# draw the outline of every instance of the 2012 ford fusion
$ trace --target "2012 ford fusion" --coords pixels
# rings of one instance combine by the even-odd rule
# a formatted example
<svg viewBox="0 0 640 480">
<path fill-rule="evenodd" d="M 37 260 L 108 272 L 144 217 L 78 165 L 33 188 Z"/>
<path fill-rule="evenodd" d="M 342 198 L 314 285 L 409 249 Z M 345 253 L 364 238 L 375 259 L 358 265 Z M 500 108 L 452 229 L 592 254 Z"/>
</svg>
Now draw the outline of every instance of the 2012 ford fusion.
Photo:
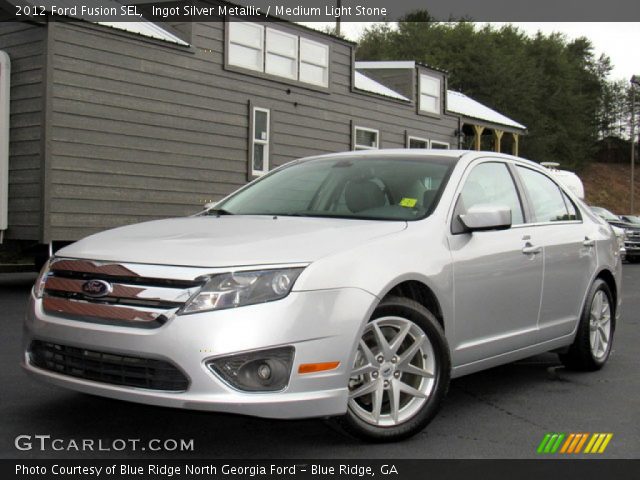
<svg viewBox="0 0 640 480">
<path fill-rule="evenodd" d="M 398 440 L 424 429 L 442 404 L 450 379 L 548 351 L 557 352 L 565 366 L 582 370 L 599 370 L 609 359 L 620 311 L 621 267 L 618 244 L 610 227 L 537 163 L 492 152 L 408 150 L 383 150 L 334 154 L 298 160 L 274 170 L 197 215 L 126 226 L 90 236 L 58 251 L 42 270 L 33 289 L 25 325 L 23 368 L 38 378 L 81 392 L 155 405 L 279 418 L 330 417 L 350 434 L 373 441 Z"/>
</svg>

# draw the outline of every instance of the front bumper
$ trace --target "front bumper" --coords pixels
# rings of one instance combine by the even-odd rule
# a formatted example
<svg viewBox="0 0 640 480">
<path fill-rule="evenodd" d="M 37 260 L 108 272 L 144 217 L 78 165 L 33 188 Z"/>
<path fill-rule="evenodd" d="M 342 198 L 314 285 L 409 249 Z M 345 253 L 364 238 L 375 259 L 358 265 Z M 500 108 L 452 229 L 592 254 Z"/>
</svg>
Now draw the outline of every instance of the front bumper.
<svg viewBox="0 0 640 480">
<path fill-rule="evenodd" d="M 627 257 L 633 257 L 640 256 L 640 241 L 636 240 L 632 241 L 625 241 L 625 252 Z"/>
<path fill-rule="evenodd" d="M 25 321 L 23 366 L 26 371 L 39 379 L 74 390 L 107 397 L 160 406 L 233 413 L 272 418 L 300 418 L 339 415 L 346 412 L 348 399 L 347 386 L 350 369 L 360 333 L 377 302 L 372 294 L 356 288 L 295 292 L 279 301 L 233 309 L 174 317 L 160 328 L 148 329 L 105 325 L 51 316 L 43 311 L 41 301 L 32 296 Z M 33 339 L 87 349 L 169 361 L 185 373 L 189 380 L 189 388 L 183 392 L 172 392 L 114 385 L 72 377 L 38 368 L 30 362 L 28 349 Z M 286 345 L 295 347 L 295 354 L 291 376 L 287 387 L 282 392 L 256 393 L 239 392 L 224 382 L 207 367 L 206 363 L 213 358 L 253 350 L 258 350 Z M 339 361 L 337 369 L 313 374 L 298 374 L 300 364 Z"/>
</svg>

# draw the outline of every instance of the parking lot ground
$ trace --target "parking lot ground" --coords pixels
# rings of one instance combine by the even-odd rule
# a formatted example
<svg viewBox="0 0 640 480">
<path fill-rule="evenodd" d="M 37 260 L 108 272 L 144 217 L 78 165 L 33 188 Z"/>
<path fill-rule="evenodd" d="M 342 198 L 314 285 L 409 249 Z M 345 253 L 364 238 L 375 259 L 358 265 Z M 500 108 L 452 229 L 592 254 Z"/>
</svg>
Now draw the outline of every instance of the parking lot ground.
<svg viewBox="0 0 640 480">
<path fill-rule="evenodd" d="M 535 458 L 538 445 L 547 432 L 613 432 L 613 437 L 605 452 L 597 458 L 640 458 L 640 265 L 624 265 L 623 316 L 615 338 L 612 357 L 605 369 L 594 373 L 578 373 L 565 370 L 553 354 L 546 354 L 454 380 L 442 411 L 426 430 L 412 439 L 397 444 L 367 445 L 342 436 L 319 420 L 291 421 L 274 421 L 237 416 L 154 407 L 90 396 L 39 383 L 29 377 L 20 369 L 22 319 L 34 274 L 0 274 L 0 311 L 2 326 L 0 345 L 0 458 L 216 458 L 220 459 L 331 458 L 395 459 L 406 458 Z M 115 439 L 194 439 L 194 451 L 97 451 L 93 452 L 17 450 L 14 444 L 17 435 L 43 435 L 65 440 L 100 439 L 108 444 Z M 581 453 L 581 458 L 595 458 Z"/>
</svg>

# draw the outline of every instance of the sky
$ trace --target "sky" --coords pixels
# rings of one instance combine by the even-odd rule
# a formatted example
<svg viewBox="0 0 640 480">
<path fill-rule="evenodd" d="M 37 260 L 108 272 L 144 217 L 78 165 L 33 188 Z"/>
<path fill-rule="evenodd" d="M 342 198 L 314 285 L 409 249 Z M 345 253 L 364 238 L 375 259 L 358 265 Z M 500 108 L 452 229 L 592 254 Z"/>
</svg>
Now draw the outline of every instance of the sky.
<svg viewBox="0 0 640 480">
<path fill-rule="evenodd" d="M 577 23 L 573 22 L 552 23 L 548 22 L 539 23 L 527 22 L 512 22 L 519 27 L 529 35 L 533 35 L 539 30 L 546 34 L 557 32 L 564 33 L 570 40 L 582 36 L 589 38 L 594 46 L 596 57 L 603 53 L 611 57 L 613 68 L 609 78 L 613 80 L 623 79 L 629 81 L 632 75 L 640 75 L 640 23 L 635 22 L 614 22 L 610 23 L 600 22 Z M 348 39 L 356 41 L 365 28 L 373 24 L 364 22 L 342 22 L 342 31 Z M 326 23 L 318 24 L 304 23 L 313 28 L 322 28 Z M 506 23 L 492 22 L 498 28 Z"/>
</svg>

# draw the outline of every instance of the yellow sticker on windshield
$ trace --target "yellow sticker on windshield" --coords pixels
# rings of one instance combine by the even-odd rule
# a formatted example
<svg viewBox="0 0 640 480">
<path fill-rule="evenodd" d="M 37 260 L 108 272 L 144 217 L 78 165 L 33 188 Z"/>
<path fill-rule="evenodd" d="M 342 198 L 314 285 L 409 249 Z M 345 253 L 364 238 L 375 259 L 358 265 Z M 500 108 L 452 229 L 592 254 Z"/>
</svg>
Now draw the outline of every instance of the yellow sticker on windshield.
<svg viewBox="0 0 640 480">
<path fill-rule="evenodd" d="M 406 198 L 406 197 L 401 200 L 399 205 L 403 207 L 411 208 L 415 207 L 417 203 L 417 199 L 413 198 Z"/>
</svg>

